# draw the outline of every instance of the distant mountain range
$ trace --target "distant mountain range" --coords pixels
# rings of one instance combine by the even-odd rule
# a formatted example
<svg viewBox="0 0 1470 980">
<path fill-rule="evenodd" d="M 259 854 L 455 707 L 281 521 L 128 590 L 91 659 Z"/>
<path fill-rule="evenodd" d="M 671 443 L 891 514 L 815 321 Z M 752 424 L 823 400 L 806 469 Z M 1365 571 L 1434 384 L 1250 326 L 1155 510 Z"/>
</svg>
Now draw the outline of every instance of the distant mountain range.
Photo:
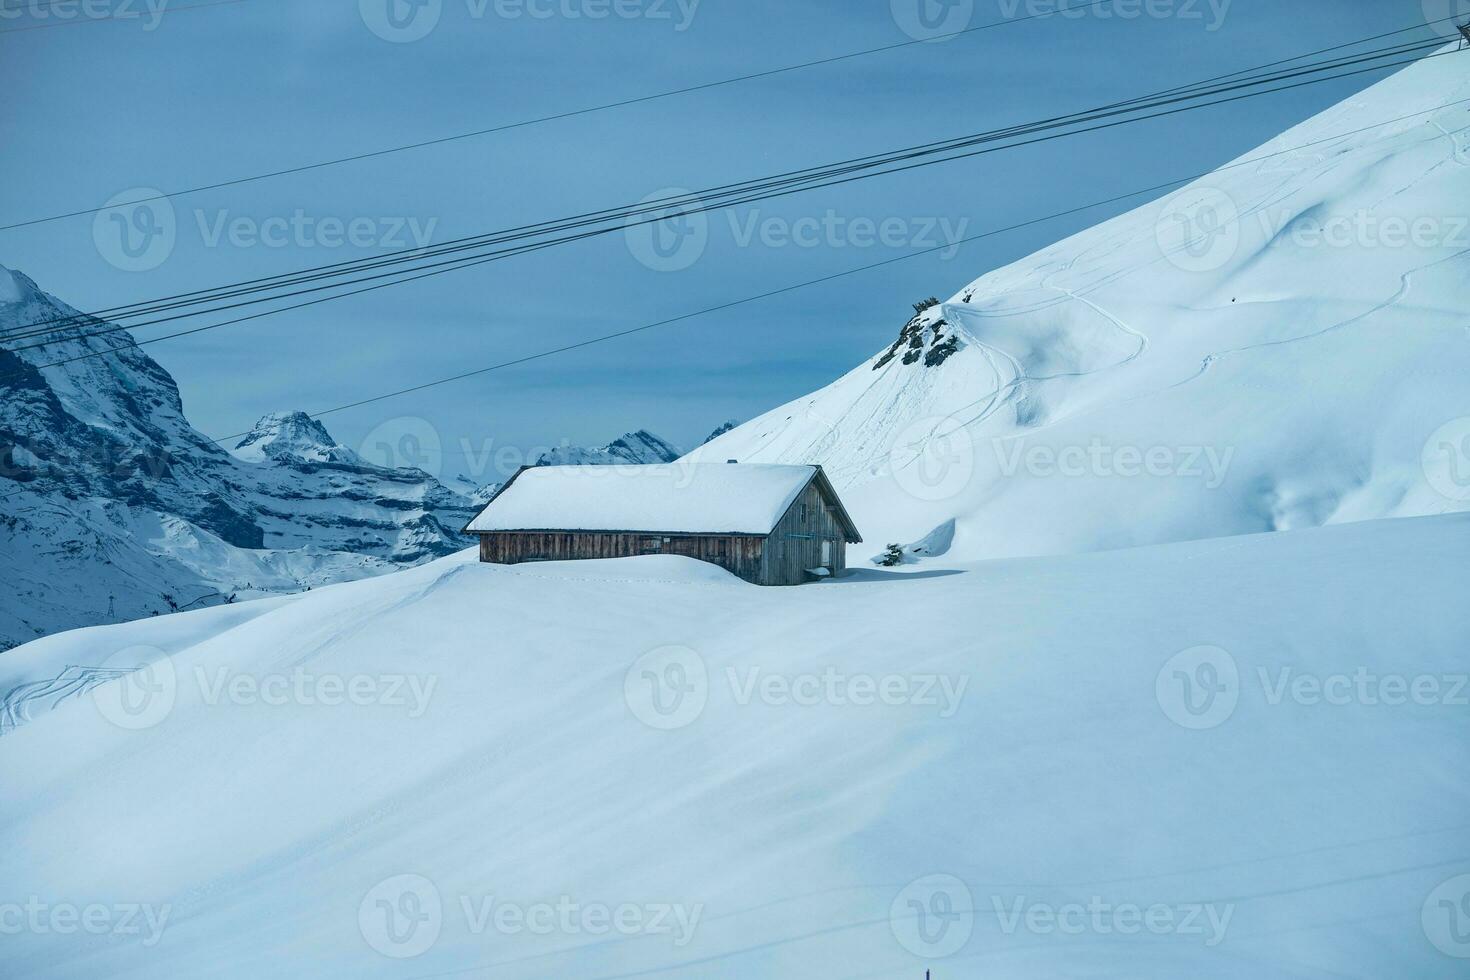
<svg viewBox="0 0 1470 980">
<path fill-rule="evenodd" d="M 459 479 L 451 489 L 421 469 L 377 465 L 335 440 L 321 423 L 300 412 L 267 415 L 234 446 L 220 446 L 189 425 L 173 377 L 138 347 L 126 330 L 84 315 L 38 288 L 27 275 L 0 268 L 0 341 L 11 338 L 0 351 L 0 549 L 6 568 L 6 588 L 0 596 L 0 650 L 63 629 L 131 619 L 382 573 L 450 553 L 469 545 L 459 531 L 494 488 Z M 563 447 L 540 462 L 662 462 L 678 457 L 678 449 L 641 430 L 598 448 Z M 19 331 L 31 333 L 66 317 L 66 328 L 18 339 Z"/>
<path fill-rule="evenodd" d="M 666 441 L 644 430 L 624 435 L 606 446 L 589 449 L 578 447 L 563 447 L 541 454 L 533 465 L 581 465 L 638 464 L 671 462 L 682 455 L 681 451 Z"/>
</svg>

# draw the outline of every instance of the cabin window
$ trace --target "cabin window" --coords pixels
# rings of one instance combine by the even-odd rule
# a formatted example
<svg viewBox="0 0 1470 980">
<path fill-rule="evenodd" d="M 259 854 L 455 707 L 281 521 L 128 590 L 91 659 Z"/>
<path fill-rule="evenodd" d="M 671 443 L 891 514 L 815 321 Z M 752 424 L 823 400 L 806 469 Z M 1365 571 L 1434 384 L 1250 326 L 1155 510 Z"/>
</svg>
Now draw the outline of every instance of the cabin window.
<svg viewBox="0 0 1470 980">
<path fill-rule="evenodd" d="M 656 552 L 661 550 L 663 539 L 655 537 L 650 538 L 645 538 L 642 543 L 642 549 L 646 552 Z"/>
<path fill-rule="evenodd" d="M 804 524 L 808 519 L 808 505 L 804 503 L 800 505 L 799 516 L 800 521 Z"/>
</svg>

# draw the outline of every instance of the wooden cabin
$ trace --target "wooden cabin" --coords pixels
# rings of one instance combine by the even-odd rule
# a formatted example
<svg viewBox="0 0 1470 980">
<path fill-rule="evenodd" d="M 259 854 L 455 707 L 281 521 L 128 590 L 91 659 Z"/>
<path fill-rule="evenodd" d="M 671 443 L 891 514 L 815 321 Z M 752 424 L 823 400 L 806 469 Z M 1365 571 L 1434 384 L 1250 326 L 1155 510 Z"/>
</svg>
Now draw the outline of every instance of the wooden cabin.
<svg viewBox="0 0 1470 980">
<path fill-rule="evenodd" d="M 523 467 L 497 491 L 464 531 L 479 536 L 481 562 L 503 564 L 669 554 L 709 561 L 757 585 L 793 585 L 842 573 L 846 568 L 845 545 L 863 540 L 820 465 L 676 463 L 648 465 Z"/>
</svg>

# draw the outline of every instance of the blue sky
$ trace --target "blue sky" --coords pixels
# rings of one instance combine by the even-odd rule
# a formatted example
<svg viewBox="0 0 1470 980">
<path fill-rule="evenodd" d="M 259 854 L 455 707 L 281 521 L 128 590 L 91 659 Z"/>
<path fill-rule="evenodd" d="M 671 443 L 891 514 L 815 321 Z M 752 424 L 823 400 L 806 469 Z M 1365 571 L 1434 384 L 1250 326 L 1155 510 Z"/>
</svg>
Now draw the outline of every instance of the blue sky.
<svg viewBox="0 0 1470 980">
<path fill-rule="evenodd" d="M 434 0 L 414 18 L 385 19 L 387 0 L 166 0 L 99 0 L 0 0 L 10 11 L 0 23 L 0 74 L 9 97 L 0 124 L 7 164 L 0 194 L 0 224 L 99 205 L 140 187 L 173 190 L 625 99 L 906 40 L 927 23 L 969 27 L 1053 9 L 1048 0 Z M 1048 116 L 1220 74 L 1456 12 L 1470 13 L 1468 0 L 1118 0 L 1123 7 L 1036 20 L 724 87 L 173 200 L 173 247 L 129 271 L 89 215 L 0 232 L 0 261 L 84 310 L 374 254 L 631 202 L 665 189 L 710 186 Z M 711 214 L 703 251 L 651 269 L 643 242 L 617 234 L 147 347 L 179 382 L 191 420 L 211 437 L 240 432 L 268 411 L 319 409 L 842 271 L 1217 166 L 1379 77 L 1359 78 Z M 916 299 L 950 294 L 976 276 L 1129 207 L 1118 204 L 590 348 L 324 418 L 341 442 L 370 448 L 402 432 L 443 449 L 433 468 L 490 479 L 495 448 L 502 466 L 547 444 L 598 443 L 643 426 L 687 448 L 725 418 L 745 419 L 831 381 L 895 338 Z"/>
</svg>

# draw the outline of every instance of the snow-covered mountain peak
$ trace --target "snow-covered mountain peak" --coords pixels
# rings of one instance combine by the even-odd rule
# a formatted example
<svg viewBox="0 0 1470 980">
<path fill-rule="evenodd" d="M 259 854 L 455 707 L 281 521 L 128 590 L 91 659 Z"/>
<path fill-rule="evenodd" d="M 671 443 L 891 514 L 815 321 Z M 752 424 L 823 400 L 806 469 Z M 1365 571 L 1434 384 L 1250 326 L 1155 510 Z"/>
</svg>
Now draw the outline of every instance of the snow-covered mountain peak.
<svg viewBox="0 0 1470 980">
<path fill-rule="evenodd" d="M 596 465 L 620 463 L 630 464 L 667 463 L 679 458 L 681 454 L 676 447 L 659 437 L 645 430 L 640 429 L 634 432 L 627 433 L 605 446 L 594 448 L 564 446 L 544 453 L 534 462 L 536 466 L 557 465 Z"/>
<path fill-rule="evenodd" d="M 471 503 L 422 472 L 372 466 L 337 444 L 322 426 L 298 412 L 266 417 L 247 438 L 237 457 L 190 425 L 174 380 L 125 329 L 79 312 L 42 290 L 22 272 L 0 271 L 0 333 L 32 335 L 12 349 L 0 349 L 0 553 L 5 554 L 7 592 L 0 606 L 0 649 L 58 629 L 211 604 L 229 596 L 294 591 L 312 585 L 378 573 L 456 551 L 467 543 L 458 530 L 473 514 Z"/>
<path fill-rule="evenodd" d="M 26 277 L 0 264 L 0 305 L 9 305 L 25 301 L 28 294 L 35 292 L 35 284 Z"/>
<path fill-rule="evenodd" d="M 0 333 L 13 334 L 65 321 L 42 345 L 0 351 L 0 554 L 5 555 L 7 595 L 0 603 L 0 650 L 59 629 L 139 617 L 266 593 L 279 593 L 379 573 L 457 551 L 471 542 L 459 531 L 499 485 L 458 479 L 451 489 L 418 468 L 378 466 L 337 441 L 322 423 L 299 411 L 267 414 L 230 451 L 191 426 L 173 379 L 126 330 L 66 305 L 20 272 L 0 268 Z M 554 462 L 609 463 L 670 462 L 679 450 L 641 429 L 598 449 L 563 448 Z"/>
<path fill-rule="evenodd" d="M 283 413 L 271 413 L 261 418 L 252 429 L 234 448 L 234 456 L 249 462 L 262 462 L 268 460 L 280 462 L 335 463 L 366 465 L 356 453 L 337 442 L 320 422 L 302 411 Z"/>
<path fill-rule="evenodd" d="M 710 442 L 715 439 L 734 429 L 740 424 L 737 420 L 729 419 L 719 425 L 702 441 L 701 445 Z"/>
</svg>

